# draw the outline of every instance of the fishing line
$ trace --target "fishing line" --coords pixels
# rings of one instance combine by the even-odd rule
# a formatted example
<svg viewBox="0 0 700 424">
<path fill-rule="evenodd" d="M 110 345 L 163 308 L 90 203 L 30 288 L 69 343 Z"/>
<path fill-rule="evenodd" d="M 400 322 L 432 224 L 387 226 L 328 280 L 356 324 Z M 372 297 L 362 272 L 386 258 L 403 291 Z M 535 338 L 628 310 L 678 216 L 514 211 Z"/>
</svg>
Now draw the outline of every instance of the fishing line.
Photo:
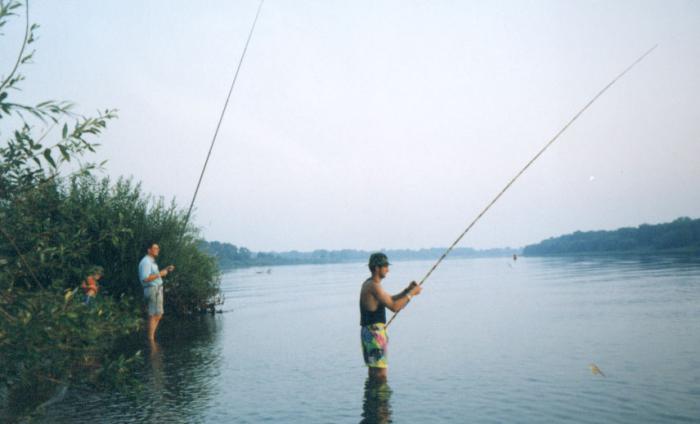
<svg viewBox="0 0 700 424">
<path fill-rule="evenodd" d="M 443 260 L 475 224 L 510 187 L 559 137 L 563 133 L 604 93 L 614 84 L 655 49 L 659 45 L 654 45 L 619 74 L 614 78 L 605 86 L 574 115 L 563 128 L 556 133 L 552 139 L 547 142 L 541 150 L 514 176 L 498 194 L 477 216 L 441 256 L 422 279 L 419 284 L 421 287 L 424 283 Z M 388 327 L 401 310 L 395 312 L 385 327 Z"/>
<path fill-rule="evenodd" d="M 233 77 L 228 93 L 212 138 L 208 152 L 198 180 L 187 214 L 184 221 L 181 238 L 183 237 L 192 212 L 195 201 L 211 156 L 212 151 L 215 143 L 226 111 L 240 71 L 250 42 L 259 17 L 264 0 L 260 0 L 254 20 L 249 33 L 242 53 Z"/>
</svg>

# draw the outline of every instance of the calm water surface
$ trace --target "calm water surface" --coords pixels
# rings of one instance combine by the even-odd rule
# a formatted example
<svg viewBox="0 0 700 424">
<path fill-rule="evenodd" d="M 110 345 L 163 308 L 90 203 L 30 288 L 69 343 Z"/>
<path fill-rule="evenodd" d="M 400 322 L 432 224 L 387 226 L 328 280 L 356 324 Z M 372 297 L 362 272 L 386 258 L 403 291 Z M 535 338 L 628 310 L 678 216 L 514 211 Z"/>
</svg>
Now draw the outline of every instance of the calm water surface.
<svg viewBox="0 0 700 424">
<path fill-rule="evenodd" d="M 615 423 L 700 422 L 700 260 L 684 258 L 598 258 L 594 259 L 522 258 L 515 262 L 506 258 L 447 260 L 429 280 L 422 295 L 415 299 L 390 328 L 390 384 L 382 386 L 368 384 L 360 350 L 358 301 L 359 287 L 368 274 L 364 264 L 274 267 L 269 275 L 253 268 L 226 273 L 222 283 L 226 313 L 175 325 L 166 319 L 157 351 L 146 350 L 142 379 L 148 390 L 135 396 L 70 391 L 62 402 L 52 405 L 40 421 L 55 423 L 198 422 L 322 422 L 326 423 L 389 422 L 548 422 Z M 384 284 L 392 293 L 400 290 L 412 279 L 419 279 L 431 265 L 430 261 L 396 262 Z M 588 366 L 595 362 L 607 377 L 592 374 Z"/>
</svg>

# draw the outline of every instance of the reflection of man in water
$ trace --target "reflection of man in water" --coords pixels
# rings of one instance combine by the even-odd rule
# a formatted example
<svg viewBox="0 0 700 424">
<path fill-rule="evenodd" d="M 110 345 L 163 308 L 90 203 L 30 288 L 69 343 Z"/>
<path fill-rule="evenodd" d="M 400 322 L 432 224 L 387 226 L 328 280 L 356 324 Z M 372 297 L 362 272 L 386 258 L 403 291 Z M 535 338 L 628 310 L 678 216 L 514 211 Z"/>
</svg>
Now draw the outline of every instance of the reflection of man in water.
<svg viewBox="0 0 700 424">
<path fill-rule="evenodd" d="M 361 339 L 364 359 L 367 366 L 370 379 L 386 381 L 387 375 L 387 357 L 388 337 L 385 330 L 386 318 L 385 307 L 395 313 L 406 306 L 413 296 L 418 295 L 421 291 L 421 287 L 414 281 L 400 293 L 392 296 L 382 288 L 381 280 L 385 278 L 389 271 L 389 264 L 387 256 L 382 253 L 375 253 L 370 256 L 369 263 L 369 268 L 372 274 L 362 285 L 360 297 L 361 329 Z"/>
<path fill-rule="evenodd" d="M 390 388 L 386 382 L 379 381 L 374 379 L 368 378 L 365 383 L 365 390 L 363 404 L 363 408 L 361 424 L 379 423 L 383 424 L 392 422 L 391 417 L 392 412 L 390 403 L 390 399 L 392 392 Z"/>
</svg>

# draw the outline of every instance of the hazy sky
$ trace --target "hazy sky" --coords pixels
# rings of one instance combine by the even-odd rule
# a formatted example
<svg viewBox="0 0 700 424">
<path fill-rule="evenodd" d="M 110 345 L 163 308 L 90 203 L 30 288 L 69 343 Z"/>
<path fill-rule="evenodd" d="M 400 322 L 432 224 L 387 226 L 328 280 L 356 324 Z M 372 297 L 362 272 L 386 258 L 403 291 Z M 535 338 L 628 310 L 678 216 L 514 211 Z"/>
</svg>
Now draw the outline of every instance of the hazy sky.
<svg viewBox="0 0 700 424">
<path fill-rule="evenodd" d="M 334 248 L 415 248 L 448 245 L 515 173 L 589 98 L 645 50 L 658 42 L 659 48 L 600 99 L 511 189 L 461 243 L 473 247 L 519 246 L 573 230 L 604 229 L 667 221 L 683 215 L 700 218 L 700 1 L 327 1 L 266 1 L 198 198 L 195 219 L 207 239 L 226 241 L 258 250 Z M 148 192 L 189 203 L 231 79 L 257 7 L 257 1 L 34 1 L 31 18 L 40 24 L 38 50 L 21 96 L 23 100 L 70 99 L 84 112 L 117 107 L 121 114 L 104 135 L 99 157 L 109 159 L 108 175 L 134 175 Z M 16 49 L 7 42 L 20 31 L 20 20 L 14 20 L 0 50 L 0 73 L 5 74 Z"/>
</svg>

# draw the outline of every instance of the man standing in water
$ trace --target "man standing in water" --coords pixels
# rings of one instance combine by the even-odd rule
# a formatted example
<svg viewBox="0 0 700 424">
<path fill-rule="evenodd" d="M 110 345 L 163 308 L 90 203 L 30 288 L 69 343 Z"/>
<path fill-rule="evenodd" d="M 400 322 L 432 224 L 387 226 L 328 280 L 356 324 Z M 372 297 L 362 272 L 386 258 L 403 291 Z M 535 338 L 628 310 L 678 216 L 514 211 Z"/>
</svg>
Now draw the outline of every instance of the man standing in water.
<svg viewBox="0 0 700 424">
<path fill-rule="evenodd" d="M 149 241 L 147 245 L 147 253 L 140 262 L 138 267 L 139 275 L 139 279 L 143 286 L 144 290 L 144 296 L 147 303 L 148 319 L 148 338 L 150 342 L 155 342 L 155 333 L 163 314 L 163 282 L 162 277 L 166 276 L 176 268 L 171 264 L 163 270 L 159 270 L 156 260 L 159 254 L 160 249 L 158 244 L 154 241 Z"/>
<path fill-rule="evenodd" d="M 361 332 L 361 337 L 364 360 L 367 366 L 370 379 L 386 381 L 387 377 L 387 355 L 388 339 L 385 328 L 386 320 L 386 307 L 393 312 L 397 312 L 406 306 L 413 296 L 420 294 L 421 288 L 414 280 L 408 287 L 398 294 L 392 296 L 382 288 L 381 280 L 385 278 L 389 271 L 389 264 L 387 256 L 382 253 L 373 253 L 369 260 L 369 268 L 372 275 L 362 285 L 360 296 Z"/>
</svg>

